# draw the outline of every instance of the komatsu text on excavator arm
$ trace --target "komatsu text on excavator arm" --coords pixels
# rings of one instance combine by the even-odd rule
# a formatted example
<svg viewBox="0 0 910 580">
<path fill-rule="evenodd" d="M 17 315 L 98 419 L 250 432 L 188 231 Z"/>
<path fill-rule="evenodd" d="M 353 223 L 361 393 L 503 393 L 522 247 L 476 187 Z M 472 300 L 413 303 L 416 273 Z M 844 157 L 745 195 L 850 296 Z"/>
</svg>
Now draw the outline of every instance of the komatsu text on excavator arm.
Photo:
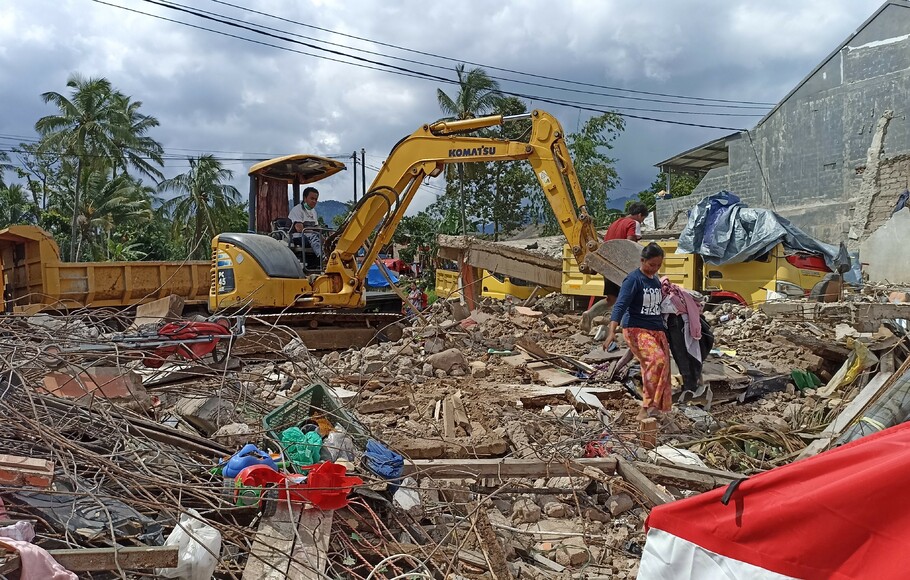
<svg viewBox="0 0 910 580">
<path fill-rule="evenodd" d="M 363 306 L 367 271 L 376 259 L 381 248 L 388 244 L 412 200 L 425 178 L 439 176 L 447 164 L 462 163 L 526 160 L 530 163 L 550 205 L 578 263 L 588 267 L 584 259 L 598 249 L 599 239 L 593 224 L 558 121 L 546 112 L 536 110 L 528 114 L 509 116 L 498 115 L 464 120 L 442 121 L 425 125 L 401 141 L 393 148 L 371 186 L 344 224 L 328 243 L 325 272 L 311 279 L 300 278 L 295 288 L 284 278 L 281 290 L 269 291 L 266 279 L 245 281 L 237 277 L 231 282 L 236 299 L 218 296 L 217 269 L 213 271 L 212 297 L 209 304 L 212 309 L 245 305 L 254 307 L 258 304 L 278 306 L 284 296 L 284 305 L 303 309 L 326 308 L 357 308 Z M 466 133 L 525 119 L 531 119 L 530 138 L 526 141 L 519 141 L 471 136 Z M 229 262 L 234 248 L 227 237 L 240 234 L 222 234 L 223 240 L 213 240 L 213 261 L 222 253 Z M 250 296 L 241 296 L 246 292 L 263 292 L 272 296 L 263 301 Z M 355 257 L 362 247 L 367 249 L 362 261 Z M 286 301 L 292 291 L 295 295 L 291 302 Z"/>
</svg>

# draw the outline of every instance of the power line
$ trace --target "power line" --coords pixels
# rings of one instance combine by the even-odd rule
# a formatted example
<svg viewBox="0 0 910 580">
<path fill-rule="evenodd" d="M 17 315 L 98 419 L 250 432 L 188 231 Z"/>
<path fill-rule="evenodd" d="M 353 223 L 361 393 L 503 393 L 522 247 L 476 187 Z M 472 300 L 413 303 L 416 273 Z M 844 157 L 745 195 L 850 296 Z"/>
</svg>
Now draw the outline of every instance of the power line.
<svg viewBox="0 0 910 580">
<path fill-rule="evenodd" d="M 768 106 L 751 105 L 742 103 L 734 104 L 717 104 L 705 102 L 692 102 L 629 96 L 557 86 L 542 83 L 499 77 L 491 75 L 491 79 L 521 84 L 536 87 L 583 94 L 639 101 L 667 104 L 687 105 L 697 107 L 733 109 L 760 109 L 767 112 Z M 262 25 L 257 26 L 270 31 L 363 53 L 392 59 L 413 64 L 444 70 L 451 71 L 451 67 L 394 56 L 378 52 L 354 47 Z M 200 17 L 212 16 L 217 21 L 226 23 L 218 18 L 229 18 L 236 24 L 237 20 L 221 14 L 189 7 L 169 0 L 161 0 L 161 3 L 150 0 L 144 0 L 155 4 L 162 5 Z M 743 114 L 739 115 L 720 113 L 682 112 L 657 109 L 638 109 L 616 105 L 616 107 L 649 112 L 661 112 L 687 114 L 707 114 L 729 116 L 752 116 L 761 117 L 763 114 Z M 708 101 L 714 99 L 699 99 L 699 101 Z M 566 82 L 559 79 L 549 79 L 561 82 Z M 252 11 L 258 14 L 265 14 L 257 11 Z M 302 26 L 308 26 L 302 23 L 296 23 Z M 285 20 L 278 17 L 272 16 L 281 20 Z M 515 72 L 514 74 L 527 74 Z"/>
<path fill-rule="evenodd" d="M 162 20 L 248 42 L 326 60 L 384 72 L 450 84 L 458 84 L 457 82 L 446 78 L 382 63 L 374 63 L 379 66 L 387 67 L 391 70 L 363 64 L 359 62 L 351 62 L 315 54 L 248 38 L 233 34 L 184 22 L 99 0 L 92 0 L 93 2 Z M 620 113 L 595 106 L 577 105 L 567 105 L 561 101 L 545 97 L 502 90 L 501 94 L 542 102 L 549 103 L 602 114 L 614 114 L 627 118 L 683 126 L 741 132 L 743 128 L 687 122 L 625 113 Z M 292 39 L 284 38 L 264 32 L 257 32 L 266 36 L 278 38 L 286 42 L 310 46 L 306 43 Z M 360 61 L 373 63 L 371 60 L 349 55 L 344 56 Z M 338 51 L 315 47 L 320 50 L 338 54 Z M 170 7 L 150 0 L 144 1 L 162 6 Z M 227 24 L 241 28 L 249 28 L 236 24 Z M 216 20 L 209 17 L 199 16 L 211 20 Z M 258 31 L 250 29 L 254 34 Z"/>
<path fill-rule="evenodd" d="M 393 44 L 357 36 L 297 21 L 233 4 L 222 0 L 211 0 L 212 2 L 292 24 L 386 47 L 458 63 L 462 63 L 493 70 L 570 84 L 647 95 L 689 99 L 699 101 L 709 101 L 725 103 L 751 104 L 765 106 L 773 106 L 777 103 L 740 100 L 719 99 L 689 96 L 623 88 L 571 80 L 524 72 L 445 56 L 400 46 Z"/>
</svg>

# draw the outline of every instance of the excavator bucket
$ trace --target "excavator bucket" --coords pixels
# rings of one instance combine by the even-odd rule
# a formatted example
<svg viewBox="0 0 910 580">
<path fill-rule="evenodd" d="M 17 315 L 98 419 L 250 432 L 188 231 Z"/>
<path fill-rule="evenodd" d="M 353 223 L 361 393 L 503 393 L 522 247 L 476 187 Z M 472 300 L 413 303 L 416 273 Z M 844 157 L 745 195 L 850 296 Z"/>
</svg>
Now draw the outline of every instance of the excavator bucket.
<svg viewBox="0 0 910 580">
<path fill-rule="evenodd" d="M 609 240 L 602 243 L 596 251 L 588 253 L 584 260 L 584 265 L 591 270 L 600 274 L 606 279 L 620 286 L 628 273 L 639 267 L 642 247 L 638 244 L 630 240 Z"/>
</svg>

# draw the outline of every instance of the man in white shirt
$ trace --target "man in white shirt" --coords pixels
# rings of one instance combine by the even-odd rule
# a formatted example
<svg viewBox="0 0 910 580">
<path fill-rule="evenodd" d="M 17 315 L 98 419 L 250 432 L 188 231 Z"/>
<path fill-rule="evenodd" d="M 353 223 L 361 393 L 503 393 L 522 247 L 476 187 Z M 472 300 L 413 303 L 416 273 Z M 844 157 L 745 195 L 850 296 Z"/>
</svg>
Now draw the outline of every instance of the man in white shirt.
<svg viewBox="0 0 910 580">
<path fill-rule="evenodd" d="M 289 212 L 288 217 L 292 222 L 292 238 L 297 238 L 302 234 L 306 239 L 312 249 L 317 256 L 322 256 L 322 241 L 320 236 L 315 232 L 303 232 L 304 227 L 318 227 L 318 217 L 315 209 L 318 202 L 319 191 L 313 187 L 307 187 L 303 192 L 303 199 L 301 203 L 293 207 Z"/>
</svg>

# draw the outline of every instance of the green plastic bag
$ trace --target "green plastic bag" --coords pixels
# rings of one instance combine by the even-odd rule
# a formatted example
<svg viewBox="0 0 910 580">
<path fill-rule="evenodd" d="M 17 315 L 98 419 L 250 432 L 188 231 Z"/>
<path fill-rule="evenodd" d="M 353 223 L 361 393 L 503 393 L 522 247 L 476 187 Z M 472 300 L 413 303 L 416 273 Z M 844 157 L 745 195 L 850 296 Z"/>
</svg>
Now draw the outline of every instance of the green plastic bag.
<svg viewBox="0 0 910 580">
<path fill-rule="evenodd" d="M 824 384 L 813 372 L 796 369 L 791 372 L 791 378 L 798 389 L 801 391 L 808 389 L 814 389 Z"/>
<path fill-rule="evenodd" d="M 316 430 L 305 433 L 298 427 L 292 427 L 282 432 L 281 437 L 281 444 L 288 458 L 295 467 L 311 465 L 319 463 L 323 439 Z"/>
</svg>

